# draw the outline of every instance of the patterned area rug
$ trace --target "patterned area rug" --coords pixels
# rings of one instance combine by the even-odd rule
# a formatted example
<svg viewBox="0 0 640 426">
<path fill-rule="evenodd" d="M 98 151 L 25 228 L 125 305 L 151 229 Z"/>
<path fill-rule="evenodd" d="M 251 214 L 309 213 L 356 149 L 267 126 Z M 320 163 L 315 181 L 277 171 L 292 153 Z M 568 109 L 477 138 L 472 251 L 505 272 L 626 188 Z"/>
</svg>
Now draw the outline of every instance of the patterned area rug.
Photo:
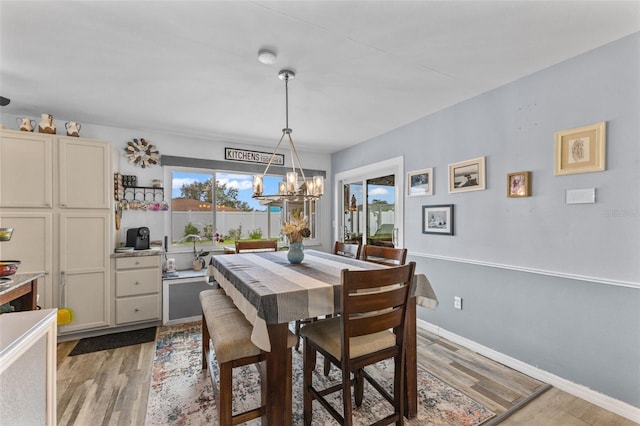
<svg viewBox="0 0 640 426">
<path fill-rule="evenodd" d="M 158 327 L 157 342 L 145 425 L 191 425 L 218 424 L 216 404 L 212 394 L 212 387 L 209 373 L 201 371 L 201 337 L 200 322 Z M 404 423 L 410 425 L 446 425 L 467 426 L 478 425 L 495 416 L 490 410 L 420 368 L 418 372 L 419 410 L 418 417 Z M 260 399 L 259 375 L 254 365 L 234 370 L 234 404 L 234 411 L 257 406 Z M 365 402 L 354 414 L 354 425 L 369 424 L 390 408 L 385 400 L 373 389 L 370 393 L 365 387 Z M 293 351 L 293 425 L 302 425 L 302 355 Z M 313 424 L 332 425 L 337 423 L 315 401 Z M 334 367 L 328 379 L 322 373 L 322 360 L 319 356 L 314 379 L 324 384 L 339 380 L 339 371 Z M 383 377 L 392 377 L 393 363 L 387 362 L 367 369 L 370 373 Z M 336 407 L 340 407 L 340 392 L 336 394 Z M 260 419 L 247 424 L 260 425 Z"/>
</svg>

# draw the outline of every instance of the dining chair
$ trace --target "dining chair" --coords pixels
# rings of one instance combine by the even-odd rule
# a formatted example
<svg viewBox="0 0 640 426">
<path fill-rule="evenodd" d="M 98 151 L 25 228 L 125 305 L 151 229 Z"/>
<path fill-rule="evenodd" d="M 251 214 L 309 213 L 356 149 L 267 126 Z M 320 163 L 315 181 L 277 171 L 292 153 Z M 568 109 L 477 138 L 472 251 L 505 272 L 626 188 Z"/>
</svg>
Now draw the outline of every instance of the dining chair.
<svg viewBox="0 0 640 426">
<path fill-rule="evenodd" d="M 261 251 L 265 252 L 277 250 L 277 240 L 261 240 L 257 241 L 235 241 L 235 249 L 236 253 L 249 252 L 254 252 Z"/>
<path fill-rule="evenodd" d="M 364 246 L 362 260 L 392 266 L 402 265 L 406 263 L 407 252 L 407 248 L 396 248 L 371 245 L 368 244 Z"/>
<path fill-rule="evenodd" d="M 339 241 L 335 241 L 333 254 L 351 258 L 359 259 L 360 255 L 361 245 L 357 244 L 344 243 Z M 318 318 L 311 318 L 307 319 L 297 320 L 295 324 L 295 334 L 297 337 L 297 341 L 295 346 L 295 350 L 299 350 L 300 340 L 300 336 L 299 332 L 302 325 L 310 323 L 316 320 Z M 330 364 L 326 359 L 325 361 L 324 367 L 325 375 L 329 375 Z M 327 314 L 326 318 L 330 318 L 332 316 Z"/>
<path fill-rule="evenodd" d="M 416 262 L 410 264 L 375 270 L 341 270 L 342 297 L 342 312 L 340 316 L 311 323 L 302 328 L 300 332 L 304 340 L 303 359 L 303 404 L 304 424 L 308 426 L 312 420 L 312 404 L 315 399 L 342 425 L 352 425 L 352 385 L 356 408 L 364 401 L 364 379 L 393 406 L 393 412 L 375 423 L 381 425 L 395 423 L 402 426 L 405 407 L 405 356 L 406 348 L 405 331 L 408 315 L 408 303 Z M 317 351 L 342 370 L 342 383 L 324 389 L 317 389 L 312 382 L 312 378 Z M 393 382 L 393 395 L 389 394 L 382 384 L 366 371 L 365 367 L 390 358 L 394 359 Z M 325 396 L 342 390 L 342 414 L 329 403 Z"/>
<path fill-rule="evenodd" d="M 345 242 L 336 241 L 334 245 L 334 249 L 333 254 L 339 255 L 352 258 L 359 259 L 361 250 L 361 245 L 359 244 L 343 243 Z"/>
</svg>

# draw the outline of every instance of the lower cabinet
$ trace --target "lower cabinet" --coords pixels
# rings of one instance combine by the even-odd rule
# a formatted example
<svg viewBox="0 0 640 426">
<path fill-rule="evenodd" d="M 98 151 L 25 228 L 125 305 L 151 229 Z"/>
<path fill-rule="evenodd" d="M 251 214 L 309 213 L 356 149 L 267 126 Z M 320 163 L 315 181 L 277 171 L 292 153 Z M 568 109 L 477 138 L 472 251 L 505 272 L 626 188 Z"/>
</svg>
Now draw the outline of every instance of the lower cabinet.
<svg viewBox="0 0 640 426">
<path fill-rule="evenodd" d="M 144 256 L 114 257 L 115 294 L 115 326 L 133 323 L 160 320 L 162 316 L 162 291 L 161 255 L 154 255 Z"/>
</svg>

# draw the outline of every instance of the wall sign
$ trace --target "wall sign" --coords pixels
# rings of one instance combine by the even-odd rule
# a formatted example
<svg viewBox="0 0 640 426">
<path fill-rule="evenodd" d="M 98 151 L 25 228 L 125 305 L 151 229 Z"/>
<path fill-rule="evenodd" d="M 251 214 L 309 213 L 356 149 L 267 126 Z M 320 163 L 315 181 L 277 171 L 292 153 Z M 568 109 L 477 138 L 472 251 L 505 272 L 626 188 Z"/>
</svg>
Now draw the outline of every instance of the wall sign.
<svg viewBox="0 0 640 426">
<path fill-rule="evenodd" d="M 267 152 L 261 152 L 249 150 L 230 148 L 225 148 L 225 160 L 229 160 L 254 163 L 262 163 L 267 164 L 272 154 Z M 274 154 L 272 164 L 282 166 L 284 165 L 284 154 Z"/>
</svg>

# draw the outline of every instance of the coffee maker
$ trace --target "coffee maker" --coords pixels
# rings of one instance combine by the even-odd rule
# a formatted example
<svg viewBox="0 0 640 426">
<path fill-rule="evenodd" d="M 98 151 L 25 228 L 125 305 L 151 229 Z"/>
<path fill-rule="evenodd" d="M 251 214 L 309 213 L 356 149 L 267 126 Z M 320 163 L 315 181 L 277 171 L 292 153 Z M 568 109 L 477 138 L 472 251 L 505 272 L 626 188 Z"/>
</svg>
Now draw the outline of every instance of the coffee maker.
<svg viewBox="0 0 640 426">
<path fill-rule="evenodd" d="M 136 250 L 142 250 L 149 249 L 150 232 L 148 227 L 140 227 L 136 228 L 132 228 L 127 230 L 126 247 L 132 247 Z"/>
</svg>

